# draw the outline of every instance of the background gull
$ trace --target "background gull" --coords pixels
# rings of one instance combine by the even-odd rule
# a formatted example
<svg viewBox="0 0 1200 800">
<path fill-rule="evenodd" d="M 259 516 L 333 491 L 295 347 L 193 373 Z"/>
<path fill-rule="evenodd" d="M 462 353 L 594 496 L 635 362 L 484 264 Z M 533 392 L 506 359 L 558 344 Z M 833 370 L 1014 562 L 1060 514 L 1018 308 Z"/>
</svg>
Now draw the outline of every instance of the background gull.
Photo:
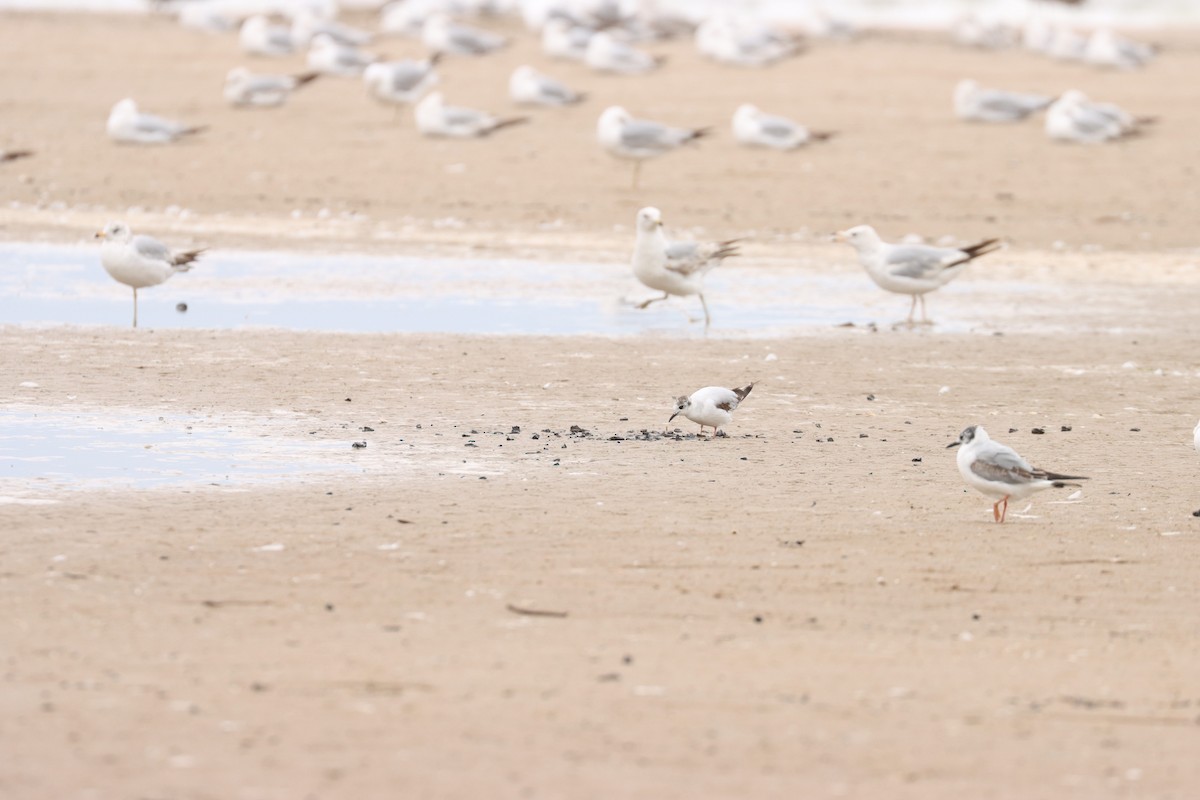
<svg viewBox="0 0 1200 800">
<path fill-rule="evenodd" d="M 613 156 L 634 160 L 634 166 L 632 186 L 638 188 L 640 165 L 643 160 L 663 155 L 708 134 L 708 128 L 678 128 L 651 121 L 633 118 L 626 110 L 618 106 L 612 106 L 605 110 L 598 120 L 597 137 L 600 144 Z"/>
<path fill-rule="evenodd" d="M 363 79 L 370 95 L 381 102 L 398 106 L 415 104 L 431 88 L 438 83 L 439 77 L 435 67 L 442 56 L 435 54 L 424 60 L 404 60 L 388 62 L 379 62 L 369 65 L 364 72 Z"/>
<path fill-rule="evenodd" d="M 958 276 L 969 262 L 998 248 L 998 239 L 989 239 L 971 246 L 958 249 L 915 244 L 891 244 L 883 242 L 874 229 L 867 225 L 859 225 L 836 234 L 836 240 L 851 244 L 856 249 L 860 263 L 878 286 L 890 292 L 911 295 L 912 302 L 906 324 L 912 325 L 918 300 L 920 300 L 923 323 L 930 324 L 926 312 L 924 295 L 938 289 Z"/>
<path fill-rule="evenodd" d="M 558 107 L 575 104 L 583 100 L 585 95 L 572 89 L 560 81 L 540 73 L 529 66 L 523 65 L 516 68 L 510 77 L 509 92 L 512 100 L 520 104 Z"/>
<path fill-rule="evenodd" d="M 616 74 L 641 74 L 653 71 L 665 62 L 665 58 L 647 53 L 617 39 L 607 32 L 598 32 L 590 38 L 585 55 L 585 64 L 597 71 Z"/>
<path fill-rule="evenodd" d="M 541 32 L 541 45 L 543 53 L 550 58 L 575 61 L 584 61 L 590 41 L 595 32 L 590 29 L 576 25 L 565 19 L 556 17 L 547 21 Z"/>
<path fill-rule="evenodd" d="M 737 255 L 736 240 L 713 242 L 669 241 L 664 234 L 661 213 L 657 208 L 647 207 L 638 211 L 636 219 L 636 240 L 632 263 L 635 277 L 649 288 L 663 292 L 662 297 L 652 298 L 637 304 L 637 308 L 644 309 L 654 302 L 664 301 L 673 295 L 682 297 L 694 295 L 699 297 L 703 309 L 706 329 L 711 323 L 711 318 L 703 292 L 703 284 L 706 274 L 726 257 Z"/>
<path fill-rule="evenodd" d="M 374 37 L 370 32 L 323 17 L 308 9 L 300 9 L 293 18 L 290 34 L 294 48 L 307 47 L 316 34 L 324 34 L 329 36 L 341 45 L 352 47 L 360 47 L 370 43 Z"/>
<path fill-rule="evenodd" d="M 696 48 L 702 55 L 717 61 L 738 66 L 756 67 L 767 66 L 790 56 L 799 50 L 799 42 L 794 37 L 756 21 L 736 18 L 722 13 L 706 19 L 696 30 L 694 38 Z"/>
<path fill-rule="evenodd" d="M 242 23 L 239 33 L 239 45 L 244 52 L 250 55 L 276 57 L 290 55 L 295 48 L 290 29 L 284 26 L 272 25 L 266 16 L 256 15 L 248 18 Z"/>
<path fill-rule="evenodd" d="M 344 77 L 359 77 L 366 67 L 378 60 L 376 56 L 338 43 L 327 34 L 316 34 L 307 55 L 307 67 L 322 74 Z"/>
<path fill-rule="evenodd" d="M 436 52 L 475 56 L 488 54 L 507 45 L 507 39 L 500 35 L 474 27 L 453 22 L 447 14 L 437 13 L 426 18 L 422 32 L 422 41 L 427 47 Z"/>
<path fill-rule="evenodd" d="M 1004 523 L 1009 499 L 1019 500 L 1044 489 L 1081 485 L 1067 481 L 1087 480 L 1082 476 L 1061 475 L 1033 467 L 1011 448 L 992 440 L 982 426 L 974 425 L 963 430 L 958 440 L 949 444 L 948 448 L 960 447 L 956 460 L 960 473 L 969 486 L 996 500 L 993 507 L 994 521 Z"/>
<path fill-rule="evenodd" d="M 1154 58 L 1154 48 L 1119 35 L 1110 29 L 1103 28 L 1094 31 L 1089 38 L 1083 54 L 1083 60 L 1094 66 L 1131 70 L 1144 66 Z"/>
<path fill-rule="evenodd" d="M 240 107 L 276 107 L 284 104 L 293 90 L 310 82 L 318 77 L 317 73 L 303 73 L 295 76 L 278 74 L 254 74 L 244 67 L 236 67 L 227 74 L 223 93 L 226 100 L 232 105 Z"/>
<path fill-rule="evenodd" d="M 128 97 L 114 105 L 108 118 L 106 127 L 109 137 L 120 143 L 149 144 L 161 144 L 173 142 L 182 137 L 203 131 L 206 126 L 191 126 L 158 116 L 139 112 L 135 102 Z"/>
<path fill-rule="evenodd" d="M 1151 122 L 1151 118 L 1137 118 L 1113 104 L 1092 102 L 1080 91 L 1070 89 L 1048 108 L 1045 123 L 1046 134 L 1053 139 L 1088 144 L 1097 144 L 1121 138 L 1138 132 L 1140 124 Z"/>
<path fill-rule="evenodd" d="M 976 81 L 967 79 L 960 81 L 955 88 L 953 100 L 955 112 L 960 119 L 968 121 L 995 122 L 1014 122 L 1022 120 L 1032 114 L 1049 106 L 1055 98 L 1039 94 L 1010 92 L 1002 90 L 982 88 Z"/>
<path fill-rule="evenodd" d="M 184 251 L 173 251 L 156 239 L 144 235 L 134 236 L 130 228 L 122 222 L 112 222 L 94 236 L 103 240 L 100 251 L 102 265 L 111 277 L 133 290 L 133 328 L 138 327 L 137 290 L 161 284 L 178 272 L 189 271 L 193 262 L 203 253 L 203 249 Z"/>
<path fill-rule="evenodd" d="M 681 414 L 691 421 L 700 425 L 700 435 L 704 436 L 704 427 L 712 427 L 714 438 L 718 435 L 720 427 L 732 423 L 732 414 L 747 397 L 755 384 L 751 383 L 743 388 L 729 388 L 710 386 L 699 389 L 688 396 L 681 396 L 676 399 L 674 412 L 668 420 L 668 424 Z"/>
<path fill-rule="evenodd" d="M 441 92 L 433 91 L 424 98 L 415 108 L 415 117 L 418 130 L 424 135 L 432 137 L 463 138 L 475 138 L 487 136 L 500 129 L 526 122 L 528 117 L 500 118 L 486 112 L 475 109 L 445 105 Z"/>
<path fill-rule="evenodd" d="M 781 150 L 790 150 L 804 145 L 812 141 L 821 141 L 829 139 L 835 134 L 831 132 L 815 132 L 798 123 L 784 117 L 766 114 L 752 104 L 743 104 L 734 113 L 732 123 L 734 138 L 743 145 L 765 147 Z"/>
</svg>

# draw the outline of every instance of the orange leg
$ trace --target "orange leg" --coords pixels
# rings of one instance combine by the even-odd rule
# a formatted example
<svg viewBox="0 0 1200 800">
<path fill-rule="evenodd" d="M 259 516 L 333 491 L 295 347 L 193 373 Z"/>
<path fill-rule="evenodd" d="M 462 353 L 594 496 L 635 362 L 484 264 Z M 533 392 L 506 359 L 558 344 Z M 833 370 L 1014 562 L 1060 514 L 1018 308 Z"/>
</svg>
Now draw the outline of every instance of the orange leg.
<svg viewBox="0 0 1200 800">
<path fill-rule="evenodd" d="M 1000 501 L 998 501 L 993 505 L 994 522 L 1000 522 L 1000 510 L 999 512 Z"/>
<path fill-rule="evenodd" d="M 1007 495 L 1003 500 L 1003 507 L 1001 511 L 999 520 L 1002 524 L 1005 521 L 1009 497 Z"/>
</svg>

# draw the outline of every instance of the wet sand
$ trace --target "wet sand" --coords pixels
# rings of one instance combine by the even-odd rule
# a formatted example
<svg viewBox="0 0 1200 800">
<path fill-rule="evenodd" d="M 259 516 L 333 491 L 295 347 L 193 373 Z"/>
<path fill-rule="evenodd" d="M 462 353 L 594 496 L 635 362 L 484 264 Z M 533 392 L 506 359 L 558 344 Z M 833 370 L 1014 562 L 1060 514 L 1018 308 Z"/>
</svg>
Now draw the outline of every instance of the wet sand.
<svg viewBox="0 0 1200 800">
<path fill-rule="evenodd" d="M 116 209 L 141 205 L 143 228 L 184 241 L 288 249 L 626 259 L 631 213 L 650 201 L 714 235 L 756 232 L 741 270 L 856 271 L 848 253 L 819 242 L 817 232 L 870 218 L 887 234 L 1007 235 L 1013 245 L 988 267 L 1080 307 L 1080 287 L 1098 286 L 1103 331 L 955 333 L 851 328 L 772 340 L 327 334 L 245 330 L 185 331 L 102 327 L 0 328 L 0 374 L 8 414 L 45 410 L 197 417 L 283 438 L 339 445 L 361 474 L 309 474 L 273 485 L 81 491 L 0 476 L 0 664 L 0 795 L 22 798 L 572 797 L 1191 798 L 1200 784 L 1200 647 L 1196 646 L 1197 456 L 1190 444 L 1200 377 L 1189 310 L 1198 272 L 1194 250 L 1195 105 L 1175 104 L 1200 57 L 1184 45 L 1142 75 L 1105 75 L 1017 54 L 977 54 L 896 37 L 824 47 L 766 74 L 718 70 L 669 45 L 674 67 L 647 84 L 557 70 L 595 92 L 595 102 L 560 116 L 580 141 L 556 138 L 542 121 L 485 144 L 428 144 L 438 159 L 414 156 L 411 125 L 361 101 L 357 85 L 322 82 L 279 114 L 236 114 L 219 106 L 219 77 L 235 60 L 232 41 L 179 31 L 156 20 L 9 16 L 0 30 L 3 45 L 43 68 L 0 75 L 9 139 L 46 151 L 2 180 L 19 207 L 0 209 L 4 238 L 80 241 Z M 781 157 L 733 150 L 723 134 L 700 151 L 649 165 L 642 194 L 590 144 L 595 110 L 618 95 L 675 122 L 721 121 L 748 80 L 777 105 L 803 87 L 805 120 L 846 132 L 827 147 Z M 964 129 L 946 116 L 948 85 L 966 71 L 1030 89 L 1080 88 L 1165 118 L 1153 135 L 1108 149 L 1051 147 L 1036 127 Z M 1090 476 L 1081 496 L 1051 491 L 1010 507 L 1009 523 L 994 525 L 989 500 L 964 488 L 945 445 L 974 422 L 1044 467 Z M 150 108 L 213 124 L 202 142 L 158 150 L 121 149 L 100 139 L 107 106 L 128 91 Z M 659 437 L 676 394 L 704 385 L 758 383 L 724 439 Z M 454 62 L 445 82 L 467 103 L 488 99 L 474 78 L 528 57 L 524 44 L 493 62 Z M 889 97 L 889 120 L 914 101 L 927 128 L 868 125 L 858 99 Z M 129 64 L 113 56 L 136 41 L 147 60 Z M 70 62 L 38 62 L 57 47 L 78 51 Z"/>
</svg>

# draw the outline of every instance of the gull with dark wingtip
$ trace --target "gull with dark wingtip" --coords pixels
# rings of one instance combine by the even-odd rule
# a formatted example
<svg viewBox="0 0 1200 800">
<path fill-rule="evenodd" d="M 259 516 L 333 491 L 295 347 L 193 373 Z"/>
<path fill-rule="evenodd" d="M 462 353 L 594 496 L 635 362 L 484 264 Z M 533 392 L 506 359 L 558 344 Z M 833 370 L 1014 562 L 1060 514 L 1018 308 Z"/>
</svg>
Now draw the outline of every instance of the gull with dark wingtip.
<svg viewBox="0 0 1200 800">
<path fill-rule="evenodd" d="M 668 420 L 668 424 L 681 414 L 691 421 L 700 425 L 700 434 L 704 435 L 704 427 L 712 427 L 714 437 L 718 434 L 719 428 L 732 422 L 732 413 L 749 394 L 755 384 L 751 383 L 743 388 L 726 388 L 713 386 L 705 387 L 695 391 L 689 396 L 681 396 L 677 398 L 674 412 Z"/>
</svg>

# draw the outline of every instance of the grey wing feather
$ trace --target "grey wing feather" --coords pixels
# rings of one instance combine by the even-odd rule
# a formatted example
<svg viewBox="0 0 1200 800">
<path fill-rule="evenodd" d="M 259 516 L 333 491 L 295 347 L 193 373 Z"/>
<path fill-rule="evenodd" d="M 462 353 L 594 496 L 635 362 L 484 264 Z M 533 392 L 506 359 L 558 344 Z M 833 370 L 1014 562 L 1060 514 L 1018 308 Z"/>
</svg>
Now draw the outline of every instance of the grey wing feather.
<svg viewBox="0 0 1200 800">
<path fill-rule="evenodd" d="M 1013 484 L 1028 483 L 1038 478 L 1033 467 L 1011 448 L 993 443 L 991 447 L 982 450 L 970 467 L 974 473 L 989 480 Z"/>
<path fill-rule="evenodd" d="M 1045 97 L 1038 95 L 1011 93 L 993 91 L 983 93 L 979 99 L 980 105 L 991 111 L 1013 116 L 1024 116 L 1047 106 L 1053 102 L 1053 98 Z"/>
<path fill-rule="evenodd" d="M 399 91 L 408 91 L 414 88 L 423 80 L 427 73 L 427 69 L 416 67 L 408 66 L 393 68 L 391 75 L 391 84 L 393 89 Z"/>
<path fill-rule="evenodd" d="M 779 138 L 784 138 L 789 137 L 795 133 L 797 126 L 791 121 L 781 117 L 773 116 L 765 116 L 760 118 L 761 129 L 766 135 Z"/>
<path fill-rule="evenodd" d="M 621 134 L 622 143 L 627 146 L 641 148 L 661 148 L 667 146 L 667 127 L 657 123 L 640 120 L 631 120 L 624 125 Z"/>
<path fill-rule="evenodd" d="M 553 80 L 544 79 L 539 82 L 539 88 L 542 93 L 548 96 L 559 100 L 563 102 L 570 102 L 575 99 L 576 93 L 563 84 Z"/>
<path fill-rule="evenodd" d="M 484 115 L 480 112 L 476 110 L 462 107 L 450 106 L 445 106 L 443 109 L 443 117 L 448 123 L 455 124 L 473 124 L 479 122 Z"/>
<path fill-rule="evenodd" d="M 884 262 L 891 274 L 902 277 L 917 278 L 931 277 L 947 267 L 959 262 L 954 261 L 950 256 L 959 251 L 916 245 L 893 246 L 885 257 Z M 963 261 L 969 260 L 965 253 L 960 253 Z"/>
<path fill-rule="evenodd" d="M 136 252 L 141 256 L 148 259 L 169 262 L 173 261 L 173 255 L 168 247 L 154 238 L 142 235 L 144 236 L 136 236 L 133 241 Z"/>
</svg>

